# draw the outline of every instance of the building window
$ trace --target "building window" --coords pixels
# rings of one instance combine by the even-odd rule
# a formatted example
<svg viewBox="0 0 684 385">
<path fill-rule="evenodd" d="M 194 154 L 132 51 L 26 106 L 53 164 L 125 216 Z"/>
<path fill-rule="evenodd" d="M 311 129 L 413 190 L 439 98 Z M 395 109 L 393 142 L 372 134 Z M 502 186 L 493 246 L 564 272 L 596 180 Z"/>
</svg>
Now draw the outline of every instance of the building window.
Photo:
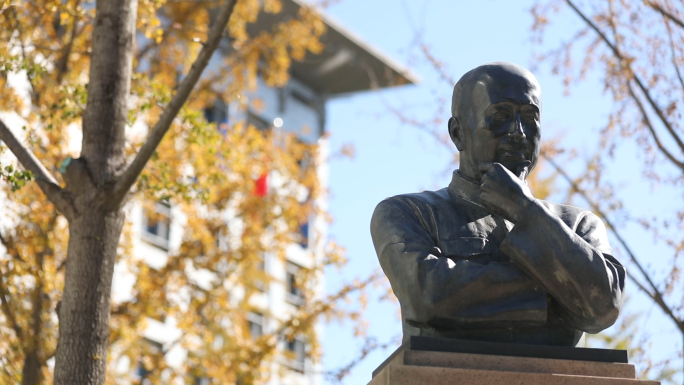
<svg viewBox="0 0 684 385">
<path fill-rule="evenodd" d="M 248 326 L 250 335 L 252 339 L 256 339 L 264 334 L 264 319 L 263 315 L 256 313 L 249 313 L 247 317 Z"/>
<path fill-rule="evenodd" d="M 265 275 L 266 275 L 266 257 L 265 253 L 259 253 L 258 257 L 259 259 L 256 265 L 256 268 Z M 260 279 L 255 279 L 254 283 L 254 287 L 258 290 L 262 292 L 265 292 L 267 288 L 267 283 Z"/>
<path fill-rule="evenodd" d="M 134 372 L 133 377 L 135 383 L 140 384 L 150 384 L 148 377 L 154 369 L 148 364 L 150 363 L 146 364 L 142 357 L 138 361 L 137 366 Z M 151 356 L 161 354 L 164 346 L 160 343 L 146 338 L 144 339 L 143 356 Z"/>
<path fill-rule="evenodd" d="M 311 153 L 310 151 L 305 151 L 302 155 L 302 157 L 297 160 L 298 166 L 299 166 L 302 173 L 306 172 L 309 168 L 313 166 L 314 162 L 314 157 Z"/>
<path fill-rule="evenodd" d="M 138 360 L 138 362 L 134 377 L 134 379 L 138 380 L 139 385 L 140 384 L 144 384 L 149 382 L 148 378 L 147 377 L 151 372 L 150 370 L 146 369 L 144 364 L 142 360 Z"/>
<path fill-rule="evenodd" d="M 306 344 L 303 338 L 299 337 L 294 338 L 286 341 L 286 349 L 288 357 L 288 365 L 293 369 L 299 371 L 304 372 L 305 367 L 306 351 Z"/>
<path fill-rule="evenodd" d="M 315 106 L 314 99 L 311 97 L 305 96 L 303 93 L 296 90 L 292 90 L 291 94 L 294 100 L 298 101 L 302 104 L 312 108 Z"/>
<path fill-rule="evenodd" d="M 311 215 L 310 215 L 313 211 L 313 201 L 311 197 L 309 192 L 306 198 L 302 203 L 299 216 L 298 241 L 299 245 L 306 250 L 309 246 L 311 237 L 311 225 L 310 227 L 311 219 Z"/>
<path fill-rule="evenodd" d="M 154 206 L 154 212 L 144 211 L 143 216 L 143 227 L 142 236 L 144 240 L 167 251 L 169 246 L 171 217 L 170 212 L 170 207 L 168 203 L 158 202 Z"/>
<path fill-rule="evenodd" d="M 228 127 L 229 118 L 228 111 L 228 107 L 226 103 L 219 99 L 217 99 L 212 106 L 204 109 L 204 116 L 207 122 L 212 123 L 216 123 L 218 130 L 224 134 L 227 133 Z"/>
<path fill-rule="evenodd" d="M 248 111 L 247 118 L 247 124 L 253 126 L 259 130 L 263 131 L 268 129 L 270 128 L 270 124 L 256 114 L 251 111 Z"/>
<path fill-rule="evenodd" d="M 261 252 L 262 253 L 258 253 L 258 261 L 256 265 L 256 266 L 259 271 L 266 272 L 266 257 L 265 253 Z"/>
<path fill-rule="evenodd" d="M 307 219 L 307 221 L 299 225 L 299 236 L 300 238 L 299 243 L 302 248 L 308 248 L 309 242 L 309 222 Z"/>
<path fill-rule="evenodd" d="M 295 305 L 300 305 L 304 302 L 303 293 L 297 281 L 297 275 L 301 269 L 300 267 L 292 263 L 288 262 L 286 269 L 286 297 L 287 301 Z"/>
</svg>

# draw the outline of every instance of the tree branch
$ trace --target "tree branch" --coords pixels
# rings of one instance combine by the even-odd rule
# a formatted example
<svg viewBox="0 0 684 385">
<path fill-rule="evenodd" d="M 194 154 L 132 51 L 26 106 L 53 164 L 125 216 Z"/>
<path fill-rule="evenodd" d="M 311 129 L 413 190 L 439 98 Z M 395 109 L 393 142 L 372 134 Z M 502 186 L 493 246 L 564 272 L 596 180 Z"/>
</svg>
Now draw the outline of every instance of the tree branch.
<svg viewBox="0 0 684 385">
<path fill-rule="evenodd" d="M 684 93 L 684 80 L 678 66 L 677 59 L 672 30 L 666 19 L 665 23 L 668 33 L 668 35 L 672 57 L 672 63 L 675 70 L 681 87 Z"/>
<path fill-rule="evenodd" d="M 643 121 L 646 126 L 650 132 L 657 146 L 665 156 L 679 168 L 684 171 L 684 163 L 680 161 L 674 157 L 669 150 L 667 150 L 661 142 L 648 116 L 642 103 L 639 98 L 635 95 L 634 91 L 630 83 L 628 81 L 627 86 L 630 94 L 637 105 L 643 117 Z"/>
<path fill-rule="evenodd" d="M 645 1 L 645 4 L 650 7 L 662 14 L 665 17 L 669 19 L 680 27 L 684 29 L 684 22 L 680 19 L 674 15 L 672 13 L 665 10 L 659 5 L 655 3 L 652 1 Z"/>
<path fill-rule="evenodd" d="M 9 295 L 0 274 L 0 303 L 2 306 L 3 312 L 9 321 L 19 341 L 21 341 L 22 351 L 24 346 L 23 344 L 24 340 L 23 331 L 19 325 L 17 321 L 16 316 L 13 311 L 12 308 L 7 300 L 6 295 Z"/>
<path fill-rule="evenodd" d="M 32 333 L 29 332 L 35 345 L 39 345 L 42 337 L 41 333 L 43 328 L 42 319 L 43 308 L 44 282 L 45 275 L 39 273 L 34 275 L 36 282 L 31 295 L 31 302 L 32 312 L 29 326 Z M 36 254 L 37 270 L 42 272 L 44 268 L 44 263 L 45 255 L 43 251 Z M 39 351 L 42 349 L 36 349 Z"/>
<path fill-rule="evenodd" d="M 21 53 L 23 61 L 28 61 L 26 48 L 22 34 L 23 34 L 23 30 L 21 27 L 20 23 L 17 23 L 16 28 L 17 35 L 17 39 Z M 34 106 L 39 105 L 39 101 L 40 99 L 34 79 L 30 76 L 26 77 L 28 83 L 30 87 L 30 94 L 31 100 Z M 18 16 L 17 11 L 14 7 L 9 8 L 12 10 L 13 16 L 16 20 L 20 20 Z"/>
<path fill-rule="evenodd" d="M 224 0 L 224 4 L 210 32 L 209 36 L 188 74 L 180 84 L 176 93 L 161 115 L 158 121 L 153 128 L 135 158 L 114 185 L 111 194 L 111 205 L 115 206 L 120 204 L 128 193 L 170 127 L 173 121 L 189 96 L 219 44 L 231 16 L 237 0 Z"/>
<path fill-rule="evenodd" d="M 168 35 L 173 27 L 172 24 L 169 29 L 163 30 L 161 37 L 161 41 L 157 42 L 157 39 L 150 39 L 150 42 L 143 47 L 138 52 L 134 53 L 134 57 L 137 63 L 135 69 L 137 73 L 137 68 L 141 66 L 141 62 L 149 52 L 150 52 L 155 48 L 159 47 L 164 40 L 168 37 Z"/>
<path fill-rule="evenodd" d="M 74 16 L 73 19 L 69 41 L 66 45 L 61 51 L 61 55 L 55 64 L 56 72 L 56 85 L 59 86 L 65 74 L 68 67 L 69 57 L 72 52 L 74 42 L 77 38 L 78 30 L 77 25 L 79 20 L 78 16 Z"/>
<path fill-rule="evenodd" d="M 142 59 L 154 48 L 158 47 L 160 45 L 154 40 L 151 41 L 151 42 L 146 45 L 135 54 L 135 58 L 137 63 L 136 70 L 140 66 L 141 62 Z M 162 36 L 166 36 L 165 32 Z"/>
<path fill-rule="evenodd" d="M 566 0 L 566 3 L 586 22 L 600 37 L 611 50 L 616 58 L 618 59 L 621 66 L 629 71 L 630 75 L 641 91 L 651 107 L 658 116 L 661 121 L 676 142 L 682 152 L 684 152 L 684 143 L 665 116 L 661 109 L 657 105 L 639 77 L 631 68 L 628 62 L 620 52 L 616 45 L 612 43 L 602 31 L 598 27 L 598 26 L 579 10 L 571 0 Z M 684 167 L 680 166 L 681 162 L 678 162 L 677 166 L 684 172 Z M 627 83 L 631 80 L 627 79 Z M 632 98 L 635 98 L 634 93 Z"/>
<path fill-rule="evenodd" d="M 45 358 L 44 356 L 43 362 L 46 362 L 53 358 L 56 352 L 56 349 L 53 348 L 52 350 L 46 353 L 45 354 Z"/>
<path fill-rule="evenodd" d="M 72 217 L 74 213 L 73 206 L 69 200 L 65 191 L 60 187 L 55 179 L 49 172 L 40 162 L 33 153 L 24 146 L 0 119 L 0 140 L 4 142 L 15 156 L 24 168 L 30 171 L 34 176 L 38 185 L 49 201 L 53 203 L 57 209 L 68 218 Z"/>
<path fill-rule="evenodd" d="M 657 304 L 669 318 L 671 318 L 680 331 L 684 334 L 684 321 L 678 318 L 664 300 L 663 295 L 655 284 L 625 240 L 613 224 L 605 213 L 588 195 L 555 161 L 550 158 L 545 156 L 546 161 L 571 185 L 572 189 L 578 193 L 591 207 L 593 211 L 603 219 L 612 233 L 625 250 L 634 264 L 646 280 L 650 290 L 643 286 L 633 275 L 628 272 L 628 274 L 637 284 L 637 286 Z"/>
<path fill-rule="evenodd" d="M 347 364 L 336 370 L 326 371 L 322 372 L 328 379 L 337 384 L 341 384 L 344 378 L 350 374 L 352 369 L 362 361 L 371 353 L 378 350 L 383 350 L 393 346 L 395 347 L 401 344 L 401 334 L 384 343 L 378 343 L 375 338 L 366 339 L 365 343 L 356 357 Z"/>
<path fill-rule="evenodd" d="M 18 260 L 25 264 L 27 263 L 21 256 L 21 255 L 14 245 L 14 241 L 11 242 L 5 238 L 1 233 L 0 235 L 0 243 L 5 247 L 7 255 L 8 254 L 9 254 Z"/>
</svg>

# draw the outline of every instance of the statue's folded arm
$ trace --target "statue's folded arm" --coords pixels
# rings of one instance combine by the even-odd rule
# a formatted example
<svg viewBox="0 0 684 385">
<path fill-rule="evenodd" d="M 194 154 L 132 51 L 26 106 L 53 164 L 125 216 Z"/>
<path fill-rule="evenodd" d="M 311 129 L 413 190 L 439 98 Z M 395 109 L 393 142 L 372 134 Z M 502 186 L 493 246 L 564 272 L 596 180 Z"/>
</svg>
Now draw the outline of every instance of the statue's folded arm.
<svg viewBox="0 0 684 385">
<path fill-rule="evenodd" d="M 389 279 L 393 289 L 400 302 L 404 319 L 412 325 L 442 328 L 487 327 L 525 327 L 540 326 L 546 323 L 547 313 L 547 297 L 544 288 L 512 262 L 489 262 L 484 264 L 467 260 L 453 260 L 439 253 L 436 240 L 428 230 L 426 221 L 418 216 L 410 205 L 398 199 L 389 199 L 380 203 L 374 212 L 371 224 L 371 233 L 382 268 Z"/>
<path fill-rule="evenodd" d="M 618 316 L 622 302 L 626 271 L 624 267 L 612 256 L 605 227 L 601 220 L 589 211 L 579 218 L 575 229 L 571 229 L 554 210 L 554 206 L 537 201 L 526 212 L 522 220 L 516 224 L 501 245 L 501 250 L 538 281 L 558 304 L 559 313 L 568 326 L 590 333 L 596 333 L 613 324 Z"/>
</svg>

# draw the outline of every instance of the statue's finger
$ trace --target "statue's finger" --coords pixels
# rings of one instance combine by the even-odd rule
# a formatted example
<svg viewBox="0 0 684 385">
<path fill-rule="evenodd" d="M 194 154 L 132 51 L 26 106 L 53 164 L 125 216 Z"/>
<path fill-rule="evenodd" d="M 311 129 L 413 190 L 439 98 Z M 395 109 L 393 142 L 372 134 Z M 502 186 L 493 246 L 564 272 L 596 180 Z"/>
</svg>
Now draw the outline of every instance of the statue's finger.
<svg viewBox="0 0 684 385">
<path fill-rule="evenodd" d="M 491 187 L 492 181 L 490 176 L 485 174 L 482 179 L 481 184 L 481 190 L 484 194 L 485 191 L 491 190 L 492 186 Z"/>
<path fill-rule="evenodd" d="M 509 172 L 507 168 L 502 164 L 497 162 L 493 162 L 492 165 L 492 169 L 496 171 L 497 171 L 498 174 L 505 173 Z"/>
<path fill-rule="evenodd" d="M 526 175 L 528 171 L 532 161 L 526 160 L 516 167 L 516 175 L 522 175 L 524 171 L 525 175 Z M 523 178 L 522 178 L 520 179 L 525 179 Z"/>
</svg>

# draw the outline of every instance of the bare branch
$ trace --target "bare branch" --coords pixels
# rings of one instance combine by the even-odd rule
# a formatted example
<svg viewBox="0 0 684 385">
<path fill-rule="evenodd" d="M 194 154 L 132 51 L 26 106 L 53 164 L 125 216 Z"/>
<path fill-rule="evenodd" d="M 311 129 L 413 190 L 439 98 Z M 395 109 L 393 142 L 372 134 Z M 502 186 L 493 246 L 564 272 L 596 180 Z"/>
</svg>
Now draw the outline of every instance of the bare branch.
<svg viewBox="0 0 684 385">
<path fill-rule="evenodd" d="M 157 42 L 157 39 L 151 39 L 150 42 L 143 47 L 137 52 L 134 55 L 137 64 L 135 69 L 141 66 L 141 61 L 154 49 L 160 46 L 163 41 L 167 38 L 173 26 L 172 24 L 169 29 L 163 30 L 163 33 L 161 35 L 161 40 Z"/>
<path fill-rule="evenodd" d="M 78 24 L 79 18 L 78 16 L 74 16 L 71 28 L 71 32 L 69 40 L 65 47 L 63 47 L 61 51 L 61 55 L 55 64 L 56 72 L 56 84 L 58 85 L 61 83 L 62 79 L 65 74 L 68 67 L 69 60 L 69 56 L 71 55 L 74 43 L 77 37 L 78 31 Z"/>
<path fill-rule="evenodd" d="M 435 129 L 434 121 L 429 121 L 423 122 L 409 116 L 404 112 L 405 108 L 397 108 L 385 102 L 385 108 L 389 110 L 390 113 L 394 114 L 399 121 L 404 124 L 410 125 L 419 130 L 422 131 L 431 136 L 439 143 L 444 145 L 448 151 L 453 152 L 453 145 L 450 141 L 448 136 L 447 136 L 440 130 Z"/>
<path fill-rule="evenodd" d="M 641 283 L 628 269 L 627 274 L 637 286 L 643 292 L 650 298 L 655 302 L 657 302 L 656 296 L 642 283 Z"/>
<path fill-rule="evenodd" d="M 3 312 L 9 321 L 18 339 L 23 342 L 24 340 L 23 331 L 19 325 L 16 316 L 13 311 L 12 307 L 6 298 L 9 294 L 5 285 L 4 284 L 0 273 L 0 304 L 2 308 Z M 23 343 L 22 345 L 22 351 L 23 349 Z"/>
<path fill-rule="evenodd" d="M 684 163 L 681 162 L 672 155 L 670 151 L 666 149 L 660 140 L 650 120 L 640 99 L 636 96 L 632 87 L 628 81 L 627 86 L 630 94 L 634 100 L 638 107 L 642 115 L 644 124 L 645 124 L 652 136 L 656 144 L 656 145 L 667 158 L 681 169 L 684 170 Z"/>
<path fill-rule="evenodd" d="M 675 46 L 673 37 L 672 30 L 666 19 L 665 21 L 665 25 L 667 29 L 670 46 L 672 57 L 672 63 L 676 72 L 679 82 L 683 92 L 684 92 L 684 80 L 678 66 Z"/>
<path fill-rule="evenodd" d="M 43 361 L 44 362 L 46 362 L 53 358 L 56 352 L 56 349 L 52 349 L 52 350 L 46 353 L 44 358 Z"/>
<path fill-rule="evenodd" d="M 329 371 L 323 372 L 329 380 L 335 383 L 341 384 L 343 379 L 351 373 L 351 370 L 361 362 L 371 353 L 378 350 L 383 350 L 401 344 L 401 334 L 384 343 L 380 343 L 374 338 L 369 338 L 359 352 L 357 357 L 350 361 L 349 363 L 338 369 Z"/>
<path fill-rule="evenodd" d="M 652 1 L 645 1 L 645 4 L 650 7 L 662 14 L 665 18 L 669 19 L 680 27 L 684 29 L 684 22 L 679 18 L 672 14 L 672 13 L 665 10 L 659 5 L 655 3 Z"/>
<path fill-rule="evenodd" d="M 22 58 L 24 61 L 28 61 L 26 46 L 23 37 L 23 30 L 21 24 L 17 23 L 16 27 L 18 46 L 21 52 Z M 39 105 L 39 96 L 36 85 L 33 78 L 27 75 L 27 80 L 30 87 L 30 95 L 33 105 Z M 12 6 L 11 11 L 13 16 L 16 20 L 20 20 L 19 19 L 16 8 Z"/>
<path fill-rule="evenodd" d="M 43 337 L 41 334 L 43 328 L 42 319 L 44 296 L 44 283 L 45 275 L 40 273 L 35 275 L 36 283 L 31 296 L 31 304 L 32 312 L 30 321 L 31 337 L 35 340 Z M 42 251 L 36 254 L 37 269 L 42 272 L 44 267 L 44 259 L 45 255 Z"/>
<path fill-rule="evenodd" d="M 439 75 L 440 80 L 447 84 L 450 87 L 454 86 L 456 83 L 455 79 L 451 77 L 451 76 L 446 68 L 446 64 L 435 57 L 432 52 L 430 47 L 426 43 L 422 41 L 422 37 L 420 36 L 416 38 L 421 40 L 417 43 L 419 43 L 420 49 L 426 59 L 430 64 L 433 68 Z"/>
<path fill-rule="evenodd" d="M 628 275 L 636 282 L 638 287 L 653 300 L 674 323 L 683 334 L 684 332 L 684 321 L 678 318 L 674 313 L 671 307 L 664 301 L 664 297 L 634 253 L 620 233 L 618 232 L 617 228 L 610 220 L 606 214 L 588 195 L 555 161 L 548 157 L 544 157 L 559 174 L 571 185 L 572 189 L 578 193 L 591 206 L 592 210 L 604 220 L 610 230 L 629 256 L 631 260 L 645 279 L 650 289 L 645 288 L 632 274 Z"/>
<path fill-rule="evenodd" d="M 209 34 L 208 38 L 188 74 L 180 84 L 176 93 L 160 116 L 159 120 L 152 129 L 148 137 L 135 158 L 120 177 L 113 187 L 110 204 L 119 205 L 128 193 L 170 127 L 173 121 L 186 101 L 219 44 L 224 31 L 231 16 L 237 0 L 224 0 L 224 4 Z"/>
<path fill-rule="evenodd" d="M 57 209 L 68 218 L 72 217 L 73 213 L 73 207 L 67 197 L 67 195 L 47 169 L 43 166 L 33 153 L 24 146 L 4 123 L 1 119 L 0 122 L 0 140 L 4 142 L 10 150 L 17 158 L 23 167 L 31 172 L 34 176 L 38 185 L 49 201 L 53 203 Z"/>
<path fill-rule="evenodd" d="M 616 58 L 619 60 L 621 66 L 629 71 L 632 78 L 639 88 L 651 107 L 658 116 L 662 123 L 673 138 L 683 153 L 684 151 L 684 143 L 665 116 L 661 109 L 657 105 L 647 89 L 639 77 L 631 68 L 628 62 L 620 52 L 617 46 L 610 41 L 604 33 L 600 30 L 596 24 L 592 21 L 580 10 L 579 10 L 571 0 L 566 0 L 566 2 L 600 37 L 611 50 Z M 684 167 L 681 166 L 679 161 L 676 165 L 684 172 Z M 642 111 L 646 120 L 645 111 Z M 631 95 L 636 99 L 634 94 Z M 627 83 L 631 80 L 627 79 Z"/>
<path fill-rule="evenodd" d="M 26 264 L 26 262 L 16 248 L 14 244 L 14 241 L 11 241 L 11 242 L 0 233 L 0 244 L 1 244 L 5 247 L 6 251 L 6 253 L 25 264 Z"/>
<path fill-rule="evenodd" d="M 151 42 L 147 44 L 141 49 L 136 53 L 135 58 L 137 62 L 137 66 L 139 67 L 143 58 L 150 52 L 155 48 L 159 46 L 159 44 L 156 40 L 152 40 Z M 166 31 L 163 35 L 162 33 L 162 38 L 166 36 Z"/>
</svg>

